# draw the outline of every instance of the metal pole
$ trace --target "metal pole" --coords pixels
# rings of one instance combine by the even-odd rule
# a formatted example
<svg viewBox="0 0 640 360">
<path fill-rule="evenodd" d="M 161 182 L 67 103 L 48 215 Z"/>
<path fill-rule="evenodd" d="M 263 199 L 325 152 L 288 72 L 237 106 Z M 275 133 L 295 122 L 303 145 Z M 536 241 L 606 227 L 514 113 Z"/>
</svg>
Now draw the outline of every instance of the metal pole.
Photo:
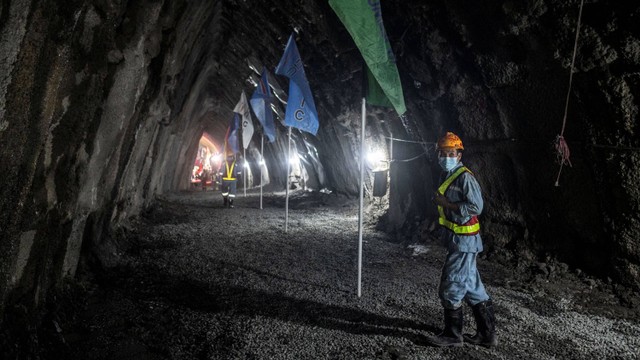
<svg viewBox="0 0 640 360">
<path fill-rule="evenodd" d="M 288 204 L 289 196 L 290 178 L 291 158 L 290 160 L 291 154 L 291 150 L 290 152 L 291 144 L 291 137 L 292 127 L 289 127 L 288 134 L 288 150 L 286 159 L 287 163 L 287 176 L 286 195 L 286 199 L 285 222 L 285 234 L 288 230 Z"/>
<path fill-rule="evenodd" d="M 267 165 L 264 159 L 264 135 L 262 135 L 261 140 L 261 154 L 260 175 L 260 209 L 263 209 L 263 173 L 262 168 Z"/>
<path fill-rule="evenodd" d="M 389 156 L 388 169 L 388 173 L 389 193 L 389 203 L 391 203 L 391 188 L 390 181 L 392 177 L 392 171 L 391 169 L 393 161 L 393 146 L 394 140 L 392 131 L 390 128 L 390 145 Z"/>
<path fill-rule="evenodd" d="M 247 178 L 247 174 L 246 172 L 247 170 L 246 149 L 243 149 L 243 160 L 244 158 L 243 165 L 243 171 L 244 177 L 243 175 L 244 185 L 244 197 L 246 197 Z"/>
<path fill-rule="evenodd" d="M 390 146 L 389 163 L 389 169 L 390 171 L 392 160 L 393 162 L 393 141 L 394 143 L 393 134 L 391 130 L 390 131 Z"/>
<path fill-rule="evenodd" d="M 358 267 L 357 282 L 358 280 L 357 289 L 357 296 L 361 298 L 362 260 L 363 226 L 363 206 L 364 184 L 365 149 L 365 134 L 366 104 L 366 100 L 363 96 L 362 101 L 362 109 L 361 132 L 361 141 L 360 164 L 360 180 L 359 203 L 359 215 L 358 234 L 359 238 L 358 245 Z"/>
</svg>

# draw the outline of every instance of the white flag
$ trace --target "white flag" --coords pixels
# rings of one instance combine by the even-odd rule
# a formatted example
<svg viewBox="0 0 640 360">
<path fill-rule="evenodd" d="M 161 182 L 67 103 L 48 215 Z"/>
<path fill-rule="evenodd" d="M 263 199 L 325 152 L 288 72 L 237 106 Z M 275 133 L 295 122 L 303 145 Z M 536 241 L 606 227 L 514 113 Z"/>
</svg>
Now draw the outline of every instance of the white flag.
<svg viewBox="0 0 640 360">
<path fill-rule="evenodd" d="M 235 107 L 233 111 L 241 115 L 242 117 L 242 135 L 243 145 L 244 149 L 248 148 L 249 144 L 254 132 L 254 127 L 251 119 L 250 110 L 245 93 L 243 90 L 240 100 Z"/>
</svg>

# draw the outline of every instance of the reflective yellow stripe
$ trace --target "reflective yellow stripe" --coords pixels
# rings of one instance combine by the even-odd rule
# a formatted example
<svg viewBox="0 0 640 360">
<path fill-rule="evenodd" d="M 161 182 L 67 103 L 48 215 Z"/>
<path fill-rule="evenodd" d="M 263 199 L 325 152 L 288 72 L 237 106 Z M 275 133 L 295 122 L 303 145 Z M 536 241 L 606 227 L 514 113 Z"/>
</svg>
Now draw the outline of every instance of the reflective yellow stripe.
<svg viewBox="0 0 640 360">
<path fill-rule="evenodd" d="M 449 221 L 441 215 L 439 219 L 439 224 L 451 230 L 456 234 L 462 235 L 475 233 L 480 230 L 480 223 L 475 224 L 467 226 L 457 224 Z"/>
<path fill-rule="evenodd" d="M 438 206 L 439 220 L 439 224 L 447 228 L 452 231 L 456 234 L 464 235 L 478 232 L 480 230 L 480 226 L 479 222 L 475 224 L 471 225 L 460 225 L 456 223 L 449 221 L 444 214 L 444 210 L 442 206 Z M 461 167 L 455 172 L 450 176 L 439 186 L 438 191 L 441 195 L 444 195 L 446 191 L 453 181 L 463 173 L 467 171 L 471 173 L 471 171 L 465 167 Z"/>
<path fill-rule="evenodd" d="M 440 186 L 437 191 L 443 196 L 445 192 L 452 182 L 465 171 L 469 171 L 471 173 L 465 166 L 461 167 L 444 181 Z"/>
<path fill-rule="evenodd" d="M 236 180 L 236 178 L 234 177 L 232 177 L 233 170 L 235 166 L 235 162 L 232 163 L 231 168 L 229 168 L 228 162 L 225 161 L 225 165 L 227 177 L 223 177 L 223 180 Z"/>
</svg>

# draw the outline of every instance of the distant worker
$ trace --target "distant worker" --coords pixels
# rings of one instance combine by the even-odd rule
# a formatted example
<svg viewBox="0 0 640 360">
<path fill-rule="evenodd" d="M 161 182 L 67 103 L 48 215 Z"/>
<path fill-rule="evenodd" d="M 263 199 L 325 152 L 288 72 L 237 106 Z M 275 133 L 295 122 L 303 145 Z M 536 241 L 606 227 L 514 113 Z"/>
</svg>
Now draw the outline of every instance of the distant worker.
<svg viewBox="0 0 640 360">
<path fill-rule="evenodd" d="M 228 153 L 226 160 L 221 163 L 219 174 L 222 178 L 222 184 L 221 188 L 222 194 L 224 201 L 224 207 L 228 207 L 233 208 L 233 202 L 236 195 L 236 191 L 237 179 L 241 173 L 239 167 L 236 166 L 236 160 L 234 155 Z"/>
<path fill-rule="evenodd" d="M 443 170 L 439 187 L 432 200 L 438 207 L 439 223 L 442 227 L 441 238 L 448 251 L 442 272 L 439 288 L 439 296 L 444 309 L 444 331 L 430 340 L 434 346 L 462 346 L 463 342 L 488 347 L 495 346 L 497 342 L 493 304 L 481 280 L 477 267 L 477 254 L 483 251 L 483 244 L 479 233 L 480 227 L 478 218 L 483 208 L 483 201 L 480 187 L 472 172 L 462 164 L 461 159 L 464 148 L 461 139 L 451 132 L 447 132 L 437 143 L 439 165 Z M 476 323 L 477 333 L 472 336 L 463 333 L 463 300 L 471 306 Z"/>
</svg>

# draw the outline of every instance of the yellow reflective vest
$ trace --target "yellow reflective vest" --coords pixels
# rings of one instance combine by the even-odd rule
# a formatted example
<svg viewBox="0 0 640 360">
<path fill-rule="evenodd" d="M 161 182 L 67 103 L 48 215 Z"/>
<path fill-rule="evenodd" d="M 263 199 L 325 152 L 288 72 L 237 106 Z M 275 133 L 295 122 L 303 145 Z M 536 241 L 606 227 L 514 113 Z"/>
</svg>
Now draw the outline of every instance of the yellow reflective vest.
<svg viewBox="0 0 640 360">
<path fill-rule="evenodd" d="M 473 216 L 469 221 L 464 224 L 458 224 L 447 219 L 444 212 L 444 208 L 442 206 L 438 206 L 439 220 L 439 224 L 459 235 L 474 235 L 479 233 L 480 227 L 479 221 L 477 216 Z M 443 196 L 449 187 L 462 173 L 467 172 L 472 173 L 467 167 L 462 166 L 445 180 L 438 188 L 438 192 Z"/>
<path fill-rule="evenodd" d="M 222 178 L 224 179 L 222 180 L 236 180 L 236 178 L 234 176 L 234 168 L 236 164 L 234 160 L 230 167 L 229 164 L 226 160 L 225 162 L 226 176 Z"/>
</svg>

